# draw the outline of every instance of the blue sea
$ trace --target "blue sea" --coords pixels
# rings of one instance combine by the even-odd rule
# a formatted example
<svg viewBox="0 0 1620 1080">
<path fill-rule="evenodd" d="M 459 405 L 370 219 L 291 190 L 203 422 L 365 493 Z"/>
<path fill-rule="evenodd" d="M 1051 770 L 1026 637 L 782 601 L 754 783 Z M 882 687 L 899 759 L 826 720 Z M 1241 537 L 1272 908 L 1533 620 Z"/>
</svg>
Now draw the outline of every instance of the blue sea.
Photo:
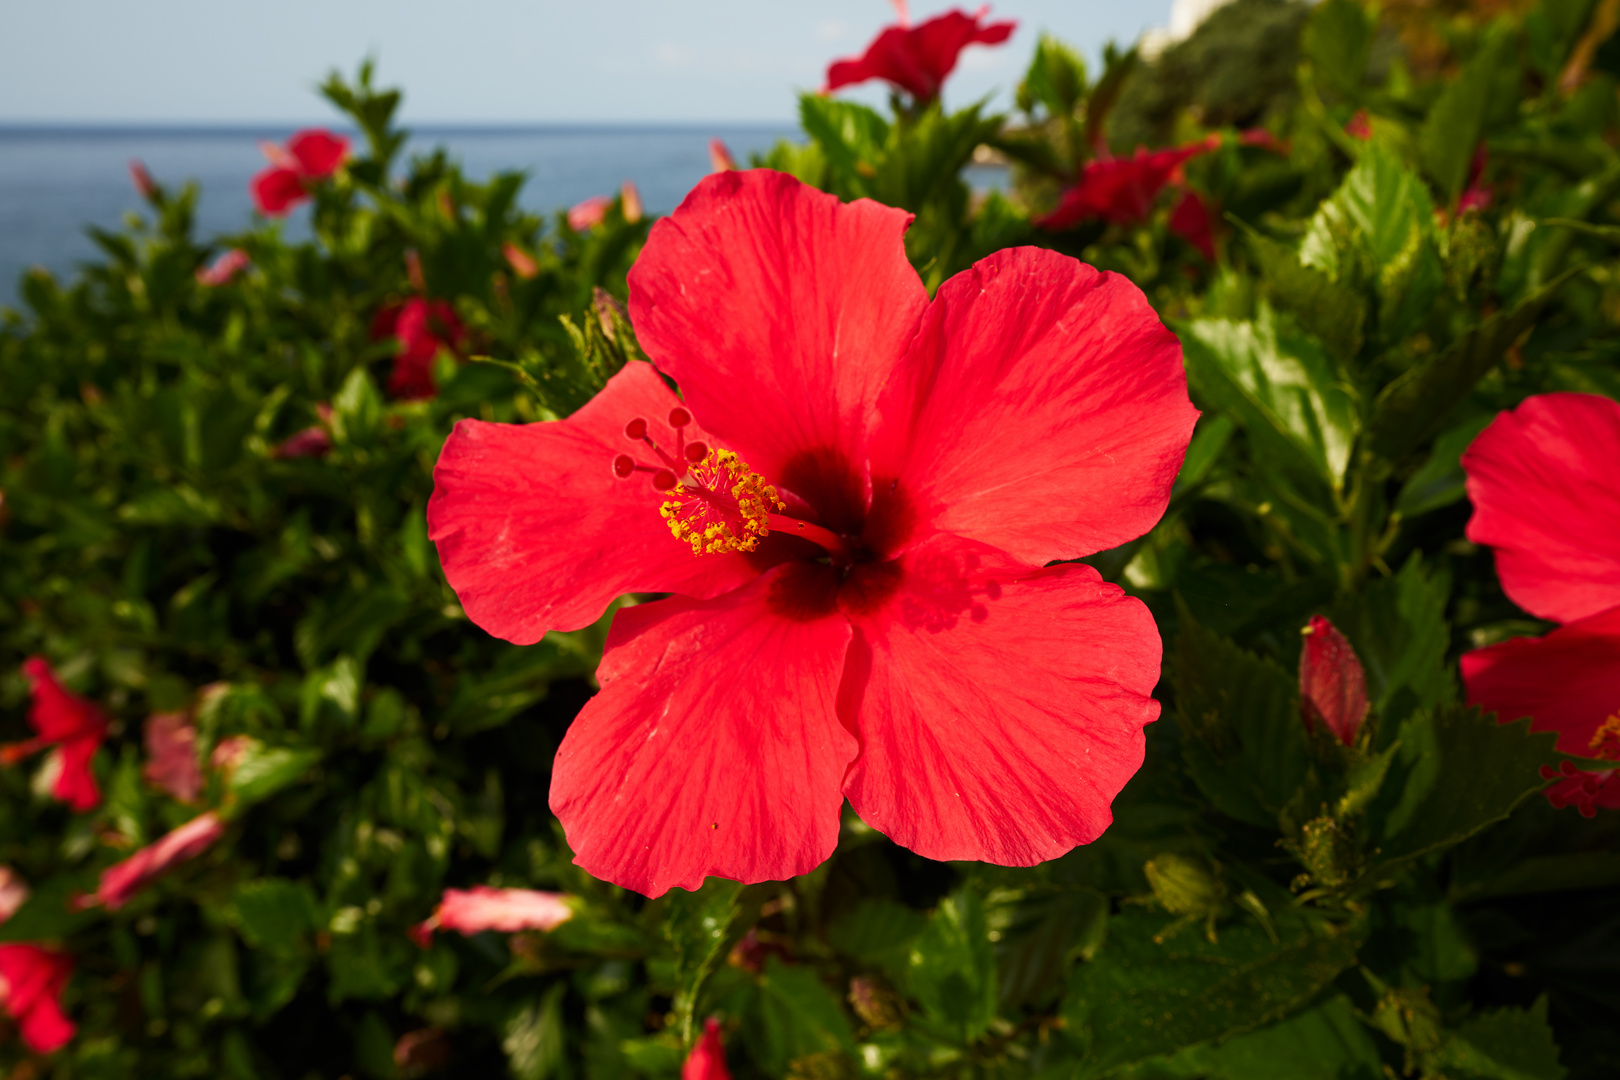
<svg viewBox="0 0 1620 1080">
<path fill-rule="evenodd" d="M 188 178 L 199 181 L 198 236 L 242 229 L 250 220 L 249 179 L 266 164 L 258 148 L 261 140 L 280 142 L 293 132 L 293 127 L 176 128 L 0 126 L 0 304 L 16 305 L 18 277 L 32 266 L 43 266 L 64 279 L 98 251 L 84 233 L 85 225 L 117 228 L 125 214 L 144 208 L 130 181 L 128 161 L 141 159 L 158 181 L 177 187 Z M 517 128 L 467 127 L 414 129 L 405 154 L 424 153 L 443 145 L 473 178 L 481 179 L 498 170 L 521 169 L 528 174 L 522 204 L 541 213 L 563 208 L 590 196 L 616 192 L 624 179 L 635 180 L 649 211 L 669 212 L 709 169 L 708 139 L 722 137 L 740 162 L 781 139 L 799 137 L 791 126 L 555 126 Z M 289 234 L 307 236 L 307 206 L 289 216 Z"/>
</svg>

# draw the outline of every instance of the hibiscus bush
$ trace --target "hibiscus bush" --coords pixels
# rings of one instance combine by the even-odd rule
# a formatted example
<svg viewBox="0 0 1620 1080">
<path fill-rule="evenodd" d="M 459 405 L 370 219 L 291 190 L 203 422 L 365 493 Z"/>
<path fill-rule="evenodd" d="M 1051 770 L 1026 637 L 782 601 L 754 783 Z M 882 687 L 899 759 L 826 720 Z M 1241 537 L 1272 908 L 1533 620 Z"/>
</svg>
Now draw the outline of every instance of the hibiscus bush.
<svg viewBox="0 0 1620 1080">
<path fill-rule="evenodd" d="M 252 183 L 259 215 L 238 235 L 195 236 L 195 192 L 133 170 L 148 209 L 67 284 L 34 271 L 0 332 L 0 1063 L 20 1077 L 1040 1077 L 1558 1080 L 1614 1075 L 1620 968 L 1620 276 L 1620 16 L 1611 0 L 1437 7 L 1240 0 L 1156 55 L 1110 47 L 1094 72 L 1070 46 L 1042 37 L 1007 113 L 942 107 L 938 92 L 963 49 L 1004 44 L 1009 23 L 958 11 L 892 27 L 800 101 L 803 135 L 740 169 L 725 151 L 678 211 L 654 222 L 630 184 L 544 220 L 521 208 L 519 172 L 473 182 L 441 151 L 401 161 L 405 137 L 369 66 L 323 87 L 345 123 L 293 136 Z M 868 78 L 894 90 L 886 112 L 836 96 Z M 1006 162 L 1009 183 L 975 191 L 970 165 Z M 307 241 L 282 232 L 287 212 L 309 214 Z"/>
</svg>

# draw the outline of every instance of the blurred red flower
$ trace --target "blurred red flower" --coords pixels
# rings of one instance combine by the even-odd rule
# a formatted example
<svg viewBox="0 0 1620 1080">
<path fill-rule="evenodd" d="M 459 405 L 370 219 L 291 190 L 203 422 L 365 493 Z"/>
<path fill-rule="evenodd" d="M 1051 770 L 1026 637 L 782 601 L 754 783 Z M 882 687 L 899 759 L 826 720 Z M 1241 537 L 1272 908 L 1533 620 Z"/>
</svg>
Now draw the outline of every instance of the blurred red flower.
<svg viewBox="0 0 1620 1080">
<path fill-rule="evenodd" d="M 73 1037 L 76 1025 L 64 1015 L 60 1005 L 60 997 L 72 974 L 74 963 L 72 957 L 34 944 L 0 944 L 0 997 L 8 1014 L 18 1023 L 23 1040 L 34 1053 L 47 1054 L 59 1049 Z"/>
<path fill-rule="evenodd" d="M 718 1021 L 711 1017 L 705 1021 L 704 1033 L 694 1045 L 682 1067 L 681 1080 L 731 1080 L 725 1057 Z"/>
<path fill-rule="evenodd" d="M 447 889 L 433 915 L 412 930 L 412 938 L 425 948 L 435 930 L 453 930 L 465 935 L 491 930 L 508 933 L 532 929 L 549 931 L 574 916 L 574 908 L 565 894 L 519 889 L 499 889 L 486 886 L 475 886 L 469 890 Z"/>
<path fill-rule="evenodd" d="M 272 166 L 260 172 L 252 179 L 250 188 L 256 208 L 267 216 L 280 216 L 309 197 L 311 184 L 333 174 L 348 156 L 350 144 L 347 139 L 323 129 L 305 129 L 292 136 L 284 148 L 267 143 L 260 146 Z"/>
<path fill-rule="evenodd" d="M 1466 532 L 1472 542 L 1493 547 L 1502 588 L 1516 604 L 1538 617 L 1563 624 L 1541 638 L 1516 638 L 1464 654 L 1461 664 L 1469 702 L 1495 712 L 1503 723 L 1530 716 L 1531 730 L 1558 732 L 1557 750 L 1576 757 L 1620 761 L 1620 488 L 1614 465 L 1620 458 L 1620 402 L 1587 393 L 1551 393 L 1530 398 L 1514 410 L 1500 414 L 1461 458 L 1474 511 Z M 1558 806 L 1574 801 L 1586 816 L 1620 798 L 1606 771 L 1577 778 L 1566 769 L 1548 795 Z"/>
<path fill-rule="evenodd" d="M 1203 254 L 1209 262 L 1216 261 L 1215 235 L 1216 219 L 1209 205 L 1202 195 L 1189 188 L 1184 193 L 1169 215 L 1167 226 L 1171 232 L 1185 240 Z"/>
<path fill-rule="evenodd" d="M 102 872 L 97 892 L 78 901 L 80 907 L 103 905 L 109 910 L 117 910 L 158 877 L 180 863 L 196 858 L 214 844 L 224 833 L 224 824 L 211 810 L 178 827 L 128 858 L 109 867 Z"/>
<path fill-rule="evenodd" d="M 427 518 L 449 580 L 475 623 L 519 644 L 591 624 L 623 592 L 678 594 L 617 612 L 598 674 L 602 688 L 573 723 L 557 755 L 550 797 L 581 867 L 651 896 L 714 876 L 755 882 L 807 873 L 833 851 L 845 797 L 868 824 L 924 856 L 1030 866 L 1097 838 L 1111 821 L 1110 801 L 1140 764 L 1162 646 L 1148 610 L 1082 563 L 1046 564 L 1113 547 L 1150 529 L 1163 512 L 1194 421 L 1178 344 L 1133 284 L 1053 252 L 1024 247 L 998 252 L 943 284 L 932 301 L 903 251 L 910 214 L 865 200 L 846 205 L 783 174 L 763 169 L 710 175 L 652 232 L 629 277 L 631 317 L 641 345 L 659 366 L 633 361 L 567 421 L 524 425 L 461 420 L 442 450 Z"/>
<path fill-rule="evenodd" d="M 829 66 L 823 93 L 874 79 L 880 79 L 909 94 L 918 103 L 928 103 L 938 97 L 943 83 L 954 69 L 963 50 L 971 44 L 997 45 L 1006 41 L 1016 28 L 1016 22 L 985 23 L 989 9 L 986 5 L 971 15 L 956 9 L 914 26 L 906 26 L 903 14 L 901 24 L 885 28 L 860 57 L 837 60 Z"/>
<path fill-rule="evenodd" d="M 1352 116 L 1345 126 L 1346 133 L 1359 141 L 1366 141 L 1371 139 L 1373 132 L 1372 120 L 1366 109 L 1359 109 Z"/>
<path fill-rule="evenodd" d="M 234 248 L 226 251 L 207 267 L 199 267 L 195 275 L 197 281 L 204 286 L 217 287 L 228 283 L 239 273 L 247 268 L 251 262 L 249 255 L 242 249 Z"/>
<path fill-rule="evenodd" d="M 400 346 L 388 383 L 389 394 L 399 400 L 416 400 L 434 397 L 437 392 L 433 371 L 434 362 L 441 351 L 458 352 L 465 338 L 465 329 L 449 301 L 414 298 L 384 307 L 374 317 L 371 328 L 371 338 L 376 341 L 392 336 Z"/>
<path fill-rule="evenodd" d="M 1084 167 L 1079 183 L 1064 192 L 1054 210 L 1034 221 L 1039 227 L 1052 231 L 1070 228 L 1086 220 L 1100 218 L 1118 225 L 1134 225 L 1147 218 L 1159 193 L 1172 181 L 1187 160 L 1218 148 L 1220 144 L 1219 135 L 1182 146 L 1149 152 L 1140 147 L 1133 156 L 1093 160 Z"/>
<path fill-rule="evenodd" d="M 1308 727 L 1320 724 L 1347 746 L 1352 745 L 1368 710 L 1368 697 L 1364 670 L 1349 641 L 1324 616 L 1313 616 L 1304 630 L 1304 640 L 1299 671 L 1301 708 Z"/>
<path fill-rule="evenodd" d="M 98 706 L 65 690 L 46 659 L 36 656 L 26 660 L 21 669 L 31 685 L 32 701 L 28 719 L 38 736 L 32 739 L 0 747 L 0 764 L 12 764 L 48 746 L 56 745 L 55 776 L 52 786 L 52 796 L 80 813 L 98 806 L 101 798 L 92 767 L 93 758 L 107 732 L 107 718 Z"/>
<path fill-rule="evenodd" d="M 139 196 L 147 202 L 152 202 L 158 191 L 157 186 L 149 171 L 140 159 L 130 159 L 128 166 L 132 182 Z"/>
<path fill-rule="evenodd" d="M 202 790 L 202 774 L 197 758 L 196 731 L 187 713 L 152 714 L 145 723 L 144 738 L 148 759 L 142 775 L 180 802 L 194 802 Z"/>
</svg>

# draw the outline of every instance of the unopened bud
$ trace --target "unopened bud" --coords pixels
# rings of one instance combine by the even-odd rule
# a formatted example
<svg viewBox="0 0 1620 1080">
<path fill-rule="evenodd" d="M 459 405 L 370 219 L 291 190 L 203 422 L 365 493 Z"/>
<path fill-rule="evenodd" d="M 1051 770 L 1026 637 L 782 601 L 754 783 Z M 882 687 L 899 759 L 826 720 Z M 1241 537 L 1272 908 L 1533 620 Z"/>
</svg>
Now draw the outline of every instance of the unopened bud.
<svg viewBox="0 0 1620 1080">
<path fill-rule="evenodd" d="M 621 187 L 621 207 L 623 216 L 626 222 L 632 224 L 639 222 L 643 216 L 644 210 L 639 190 L 633 181 L 625 180 Z"/>
<path fill-rule="evenodd" d="M 139 159 L 132 159 L 129 163 L 129 170 L 133 184 L 141 198 L 149 202 L 153 201 L 157 192 L 157 187 L 149 171 Z"/>
<path fill-rule="evenodd" d="M 629 322 L 628 311 L 624 304 L 610 293 L 600 287 L 594 287 L 592 295 L 592 303 L 604 335 L 610 341 L 617 342 L 617 321 Z"/>
<path fill-rule="evenodd" d="M 723 141 L 718 138 L 712 138 L 709 143 L 709 152 L 711 164 L 711 172 L 720 172 L 737 170 L 738 166 L 735 159 Z"/>
<path fill-rule="evenodd" d="M 1303 630 L 1304 640 L 1299 677 L 1301 709 L 1308 728 L 1319 722 L 1346 746 L 1352 745 L 1368 711 L 1368 699 L 1365 672 L 1350 643 L 1324 616 L 1314 616 Z"/>
<path fill-rule="evenodd" d="M 509 241 L 502 244 L 502 252 L 506 262 L 517 275 L 526 280 L 536 277 L 539 269 L 537 260 L 514 243 Z"/>
<path fill-rule="evenodd" d="M 415 292 L 419 294 L 425 294 L 427 290 L 424 274 L 419 253 L 414 249 L 407 249 L 404 256 L 408 281 Z"/>
</svg>

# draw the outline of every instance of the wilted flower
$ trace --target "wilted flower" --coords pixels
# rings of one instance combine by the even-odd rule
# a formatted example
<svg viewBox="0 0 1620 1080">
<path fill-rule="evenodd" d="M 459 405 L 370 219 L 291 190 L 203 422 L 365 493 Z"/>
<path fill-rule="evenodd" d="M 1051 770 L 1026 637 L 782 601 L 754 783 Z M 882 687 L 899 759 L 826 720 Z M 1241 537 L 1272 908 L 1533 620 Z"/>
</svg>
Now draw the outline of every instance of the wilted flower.
<svg viewBox="0 0 1620 1080">
<path fill-rule="evenodd" d="M 1063 193 L 1057 206 L 1049 213 L 1035 220 L 1035 225 L 1051 231 L 1065 230 L 1087 220 L 1100 218 L 1114 224 L 1132 225 L 1147 219 L 1159 194 L 1189 159 L 1218 148 L 1220 144 L 1219 136 L 1212 136 L 1183 146 L 1149 152 L 1140 147 L 1133 156 L 1092 160 L 1084 167 L 1079 182 Z"/>
<path fill-rule="evenodd" d="M 451 930 L 467 935 L 490 930 L 509 933 L 525 930 L 549 931 L 573 917 L 574 910 L 566 894 L 519 889 L 500 889 L 487 886 L 475 886 L 469 890 L 445 889 L 440 903 L 431 917 L 411 930 L 413 939 L 425 948 L 435 930 Z"/>
<path fill-rule="evenodd" d="M 639 222 L 645 213 L 638 186 L 632 180 L 625 180 L 621 186 L 620 199 L 622 216 L 627 223 L 634 224 Z"/>
<path fill-rule="evenodd" d="M 74 962 L 71 956 L 33 944 L 0 944 L 0 998 L 6 1011 L 18 1024 L 23 1040 L 33 1052 L 44 1054 L 51 1053 L 65 1045 L 75 1035 L 75 1026 L 61 1010 L 60 997 L 73 972 Z"/>
<path fill-rule="evenodd" d="M 930 102 L 939 96 L 942 84 L 955 68 L 961 52 L 971 44 L 995 45 L 1006 42 L 1016 28 L 1016 22 L 985 23 L 989 10 L 987 5 L 971 15 L 956 9 L 909 27 L 902 10 L 900 24 L 885 28 L 861 56 L 837 60 L 828 67 L 824 94 L 845 86 L 878 78 L 909 94 L 917 104 Z"/>
<path fill-rule="evenodd" d="M 268 142 L 260 145 L 272 166 L 253 177 L 250 188 L 256 208 L 267 216 L 280 216 L 309 197 L 312 183 L 330 176 L 342 165 L 349 152 L 349 140 L 323 129 L 305 129 L 292 136 L 284 149 Z"/>
<path fill-rule="evenodd" d="M 188 803 L 196 800 L 202 788 L 202 775 L 197 759 L 196 730 L 187 713 L 152 714 L 145 723 L 144 737 L 148 758 L 143 774 L 147 779 L 179 801 Z"/>
<path fill-rule="evenodd" d="M 1346 746 L 1352 745 L 1369 709 L 1365 672 L 1350 642 L 1324 616 L 1313 616 L 1303 630 L 1304 640 L 1299 669 L 1300 705 L 1307 727 L 1319 723 Z"/>
<path fill-rule="evenodd" d="M 706 1020 L 703 1034 L 694 1045 L 682 1067 L 681 1080 L 731 1080 L 725 1057 L 718 1021 L 712 1017 Z"/>
<path fill-rule="evenodd" d="M 117 910 L 158 877 L 180 863 L 193 859 L 211 847 L 224 833 L 224 823 L 212 812 L 207 812 L 168 833 L 158 840 L 102 872 L 98 888 L 93 895 L 79 899 L 80 908 L 101 904 L 109 910 Z"/>
<path fill-rule="evenodd" d="M 449 301 L 414 298 L 381 309 L 373 320 L 371 330 L 373 341 L 392 336 L 400 346 L 388 383 L 389 394 L 400 400 L 414 400 L 434 397 L 437 392 L 432 365 L 441 351 L 458 352 L 465 336 L 465 329 Z"/>
<path fill-rule="evenodd" d="M 601 223 L 604 219 L 612 201 L 607 195 L 597 195 L 586 199 L 574 205 L 567 213 L 567 221 L 570 228 L 576 232 L 584 232 Z"/>
<path fill-rule="evenodd" d="M 502 244 L 502 253 L 506 262 L 517 275 L 524 279 L 531 279 L 537 276 L 539 270 L 538 263 L 534 257 L 513 242 L 508 241 Z"/>
<path fill-rule="evenodd" d="M 724 142 L 718 138 L 712 138 L 709 142 L 709 152 L 712 172 L 716 173 L 737 170 L 738 166 L 735 159 Z"/>
<path fill-rule="evenodd" d="M 1532 731 L 1557 731 L 1557 750 L 1572 756 L 1620 761 L 1620 488 L 1614 465 L 1620 458 L 1620 402 L 1591 394 L 1553 393 L 1529 398 L 1516 409 L 1499 415 L 1461 457 L 1474 510 L 1466 531 L 1469 540 L 1494 548 L 1498 575 L 1509 598 L 1534 615 L 1563 624 L 1541 638 L 1516 638 L 1464 654 L 1461 664 L 1469 702 L 1495 712 L 1503 723 L 1530 716 Z M 1609 773 L 1593 773 L 1590 782 L 1566 772 L 1548 797 L 1578 804 L 1584 813 L 1610 804 Z"/>
<path fill-rule="evenodd" d="M 131 159 L 128 164 L 129 171 L 133 185 L 141 198 L 146 201 L 151 202 L 157 194 L 157 186 L 143 162 L 138 159 Z"/>
<path fill-rule="evenodd" d="M 100 804 L 101 798 L 92 767 L 93 758 L 107 732 L 107 718 L 98 706 L 67 691 L 61 684 L 47 661 L 37 655 L 24 662 L 22 669 L 30 684 L 33 696 L 28 721 L 38 734 L 36 738 L 0 747 L 0 764 L 12 764 L 48 746 L 56 746 L 55 777 L 52 783 L 52 796 L 77 811 L 87 811 Z"/>
<path fill-rule="evenodd" d="M 598 674 L 602 688 L 574 721 L 557 755 L 550 798 L 580 865 L 600 877 L 654 896 L 712 875 L 752 882 L 807 873 L 834 850 L 845 797 L 870 826 L 926 857 L 1031 865 L 1095 839 L 1111 822 L 1110 801 L 1143 760 L 1143 726 L 1158 715 L 1159 636 L 1145 607 L 1082 563 L 1046 564 L 1113 547 L 1150 529 L 1163 512 L 1194 421 L 1178 345 L 1132 283 L 1055 253 L 1029 248 L 999 252 L 942 285 L 932 302 L 903 249 L 909 214 L 864 200 L 846 205 L 779 172 L 753 170 L 710 175 L 652 233 L 629 277 L 632 324 L 653 365 L 633 361 L 567 421 L 524 426 L 462 420 L 441 452 L 427 519 L 447 575 L 472 620 L 518 644 L 595 622 L 615 596 L 632 591 L 678 594 L 617 612 Z"/>
<path fill-rule="evenodd" d="M 198 268 L 194 276 L 199 284 L 209 287 L 218 287 L 226 284 L 252 263 L 246 251 L 238 248 L 232 248 L 223 253 L 210 265 Z"/>
</svg>

